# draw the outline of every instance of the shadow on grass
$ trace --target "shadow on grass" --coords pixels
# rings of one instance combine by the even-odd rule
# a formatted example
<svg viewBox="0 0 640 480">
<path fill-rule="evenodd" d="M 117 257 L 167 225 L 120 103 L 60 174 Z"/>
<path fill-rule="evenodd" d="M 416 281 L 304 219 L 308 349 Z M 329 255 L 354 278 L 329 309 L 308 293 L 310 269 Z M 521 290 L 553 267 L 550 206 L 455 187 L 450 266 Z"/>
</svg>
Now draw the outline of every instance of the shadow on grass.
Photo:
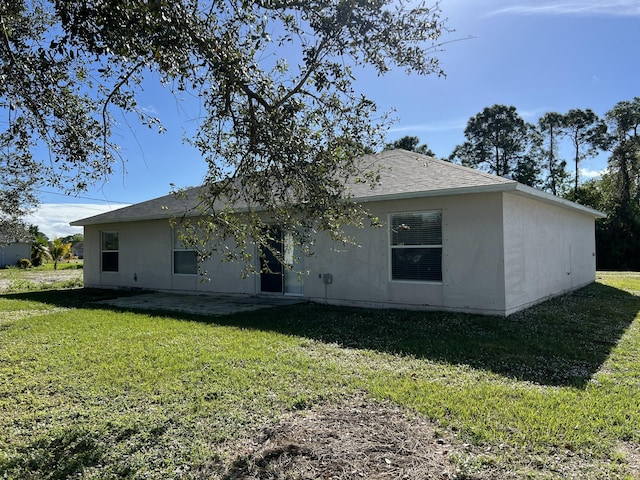
<svg viewBox="0 0 640 480">
<path fill-rule="evenodd" d="M 4 462 L 0 461 L 0 475 L 4 474 L 3 478 L 38 478 L 50 480 L 62 480 L 81 477 L 94 467 L 98 470 L 103 469 L 104 465 L 109 462 L 109 448 L 104 438 L 105 433 L 96 431 L 72 423 L 68 426 L 48 435 L 42 436 L 26 446 L 18 449 L 19 454 Z M 136 429 L 132 428 L 121 431 L 115 441 L 122 442 L 126 441 L 129 449 L 132 453 L 144 449 L 164 433 L 164 429 L 155 428 L 145 429 Z M 107 478 L 133 478 L 137 467 L 126 461 L 114 463 Z"/>
<path fill-rule="evenodd" d="M 72 427 L 51 438 L 44 440 L 39 440 L 25 449 L 28 455 L 18 457 L 5 465 L 0 465 L 0 471 L 11 472 L 47 472 L 46 479 L 60 480 L 79 475 L 88 467 L 98 465 L 101 461 L 105 452 L 99 445 L 99 441 L 94 436 L 88 432 Z M 24 463 L 16 460 L 24 460 Z"/>
<path fill-rule="evenodd" d="M 506 318 L 453 313 L 349 308 L 310 304 L 281 307 L 219 317 L 212 317 L 162 312 L 175 318 L 241 328 L 262 330 L 303 337 L 348 348 L 365 349 L 455 364 L 464 364 L 513 378 L 545 385 L 583 387 L 600 368 L 640 310 L 640 298 L 621 290 L 596 283 L 571 294 L 562 296 Z M 83 289 L 71 291 L 48 291 L 8 295 L 4 297 L 29 299 L 62 306 L 122 310 L 116 307 L 95 305 L 94 301 L 126 295 L 126 292 Z"/>
</svg>

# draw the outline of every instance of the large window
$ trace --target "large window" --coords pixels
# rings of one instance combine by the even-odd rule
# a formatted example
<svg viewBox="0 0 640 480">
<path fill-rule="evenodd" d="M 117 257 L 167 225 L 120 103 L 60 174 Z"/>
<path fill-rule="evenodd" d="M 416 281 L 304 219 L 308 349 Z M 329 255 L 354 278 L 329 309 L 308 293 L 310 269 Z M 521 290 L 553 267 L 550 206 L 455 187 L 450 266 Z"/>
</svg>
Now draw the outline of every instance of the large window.
<svg viewBox="0 0 640 480">
<path fill-rule="evenodd" d="M 197 254 L 194 249 L 184 244 L 180 236 L 185 232 L 177 228 L 173 230 L 173 273 L 177 274 L 194 275 L 198 273 Z"/>
<path fill-rule="evenodd" d="M 118 272 L 119 266 L 119 243 L 118 232 L 101 232 L 101 267 L 103 272 Z"/>
<path fill-rule="evenodd" d="M 391 215 L 391 280 L 426 281 L 442 281 L 442 211 L 427 211 L 423 212 L 400 213 Z"/>
</svg>

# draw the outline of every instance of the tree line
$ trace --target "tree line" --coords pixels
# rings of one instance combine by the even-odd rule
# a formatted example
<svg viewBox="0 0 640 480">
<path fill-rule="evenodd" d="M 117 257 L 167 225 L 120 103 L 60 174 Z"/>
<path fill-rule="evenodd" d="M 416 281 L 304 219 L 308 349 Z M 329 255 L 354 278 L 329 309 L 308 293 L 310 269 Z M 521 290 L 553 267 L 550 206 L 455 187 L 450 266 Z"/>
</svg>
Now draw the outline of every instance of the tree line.
<svg viewBox="0 0 640 480">
<path fill-rule="evenodd" d="M 599 269 L 640 270 L 640 97 L 618 103 L 601 118 L 590 109 L 572 109 L 565 113 L 547 112 L 534 124 L 526 122 L 513 106 L 499 105 L 488 107 L 470 119 L 464 131 L 465 141 L 456 147 L 446 160 L 512 179 L 604 212 L 608 216 L 596 222 L 597 265 Z M 608 155 L 607 169 L 599 178 L 580 181 L 580 164 L 586 159 L 603 153 Z M 426 144 L 420 144 L 419 138 L 407 136 L 387 145 L 386 148 L 403 148 L 428 154 L 434 154 Z M 564 159 L 562 152 L 570 152 L 570 158 Z M 572 162 L 573 172 L 568 169 L 568 162 Z"/>
</svg>

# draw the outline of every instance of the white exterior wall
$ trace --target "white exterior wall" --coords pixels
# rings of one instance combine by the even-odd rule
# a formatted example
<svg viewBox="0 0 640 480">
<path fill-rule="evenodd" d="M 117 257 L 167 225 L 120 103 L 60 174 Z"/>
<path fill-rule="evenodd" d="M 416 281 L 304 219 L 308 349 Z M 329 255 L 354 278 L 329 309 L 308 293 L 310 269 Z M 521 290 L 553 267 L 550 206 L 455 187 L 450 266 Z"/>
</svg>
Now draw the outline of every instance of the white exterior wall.
<svg viewBox="0 0 640 480">
<path fill-rule="evenodd" d="M 173 291 L 189 293 L 199 292 L 206 293 L 211 292 L 237 294 L 256 294 L 256 278 L 241 279 L 238 265 L 213 259 L 203 265 L 210 279 L 204 283 L 202 275 L 181 275 L 173 273 L 173 258 L 172 231 L 167 220 L 146 221 L 85 226 L 84 273 L 84 282 L 86 287 L 127 288 L 138 288 L 165 291 Z M 119 250 L 119 272 L 101 272 L 101 234 L 103 232 L 118 232 Z"/>
<path fill-rule="evenodd" d="M 352 230 L 360 246 L 335 244 L 325 237 L 320 239 L 314 249 L 314 255 L 306 260 L 310 273 L 305 283 L 305 296 L 314 301 L 336 304 L 400 308 L 413 308 L 464 311 L 500 315 L 504 310 L 504 266 L 502 258 L 503 238 L 501 193 L 477 195 L 462 195 L 369 203 L 366 207 L 386 224 L 384 228 Z M 443 282 L 392 281 L 390 277 L 390 242 L 388 226 L 389 213 L 441 210 L 443 238 Z M 332 283 L 325 284 L 321 276 L 326 273 L 332 274 Z"/>
<path fill-rule="evenodd" d="M 84 271 L 84 282 L 86 287 L 159 288 L 167 286 L 170 279 L 166 273 L 171 273 L 171 241 L 170 230 L 166 221 L 151 222 L 108 224 L 92 226 L 85 226 Z M 119 245 L 118 272 L 101 272 L 101 232 L 117 232 Z"/>
<path fill-rule="evenodd" d="M 4 268 L 6 266 L 16 266 L 18 261 L 23 258 L 30 259 L 31 257 L 31 245 L 28 243 L 12 243 L 4 246 L 0 246 L 0 268 Z"/>
<path fill-rule="evenodd" d="M 443 210 L 443 282 L 422 282 L 390 281 L 390 241 L 388 227 L 351 230 L 360 246 L 347 245 L 332 242 L 327 236 L 320 235 L 311 256 L 304 259 L 304 267 L 309 273 L 304 276 L 304 297 L 314 301 L 336 304 L 404 308 L 429 308 L 500 314 L 504 309 L 504 265 L 502 261 L 502 213 L 501 194 L 463 195 L 370 203 L 367 207 L 386 224 L 391 213 L 432 210 Z M 241 279 L 239 265 L 212 259 L 204 267 L 210 280 L 203 283 L 200 275 L 174 275 L 172 267 L 172 233 L 167 220 L 149 221 L 85 226 L 85 283 L 86 287 L 139 288 L 166 291 L 241 294 L 259 294 L 259 275 Z M 103 231 L 119 232 L 119 272 L 101 272 L 101 235 Z M 325 284 L 322 276 L 327 273 L 331 274 L 333 283 Z"/>
<path fill-rule="evenodd" d="M 506 315 L 557 295 L 582 287 L 595 281 L 595 219 L 588 214 L 582 213 L 517 195 L 505 193 L 504 198 L 505 274 L 506 284 Z"/>
</svg>

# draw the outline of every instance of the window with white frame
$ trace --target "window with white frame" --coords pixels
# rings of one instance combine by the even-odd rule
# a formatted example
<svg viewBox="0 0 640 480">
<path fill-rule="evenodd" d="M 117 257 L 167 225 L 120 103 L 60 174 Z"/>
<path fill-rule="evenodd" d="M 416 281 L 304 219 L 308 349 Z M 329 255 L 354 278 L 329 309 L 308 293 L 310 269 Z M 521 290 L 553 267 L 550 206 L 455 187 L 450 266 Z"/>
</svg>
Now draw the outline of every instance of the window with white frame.
<svg viewBox="0 0 640 480">
<path fill-rule="evenodd" d="M 198 273 L 197 253 L 195 249 L 184 244 L 182 237 L 185 231 L 175 228 L 173 231 L 173 274 L 194 275 Z"/>
<path fill-rule="evenodd" d="M 419 281 L 426 281 L 438 282 L 442 281 L 442 211 L 436 211 L 413 212 L 390 214 L 391 280 Z"/>
<path fill-rule="evenodd" d="M 118 232 L 101 232 L 101 268 L 102 272 L 118 272 L 119 268 L 119 243 Z"/>
</svg>

